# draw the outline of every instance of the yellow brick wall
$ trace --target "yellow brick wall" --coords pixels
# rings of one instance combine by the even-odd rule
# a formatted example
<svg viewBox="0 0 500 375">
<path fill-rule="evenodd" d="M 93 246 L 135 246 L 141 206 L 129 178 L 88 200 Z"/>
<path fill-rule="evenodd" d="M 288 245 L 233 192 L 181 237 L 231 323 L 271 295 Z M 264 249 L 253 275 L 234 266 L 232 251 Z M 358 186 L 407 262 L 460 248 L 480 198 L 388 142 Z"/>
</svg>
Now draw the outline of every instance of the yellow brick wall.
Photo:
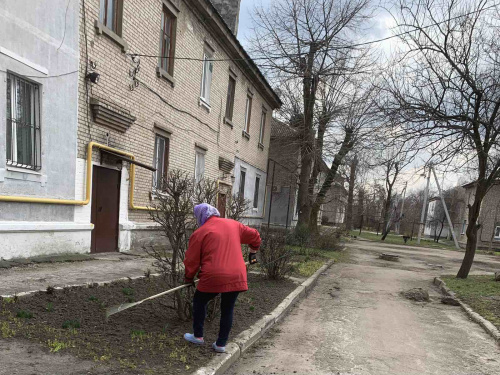
<svg viewBox="0 0 500 375">
<path fill-rule="evenodd" d="M 176 60 L 174 67 L 175 88 L 166 79 L 157 77 L 156 70 L 158 59 L 154 57 L 141 57 L 138 78 L 171 105 L 187 113 L 175 110 L 142 85 L 131 91 L 129 71 L 133 66 L 131 57 L 122 51 L 120 46 L 107 36 L 97 33 L 93 23 L 99 18 L 99 0 L 86 0 L 85 5 L 86 28 L 84 28 L 83 10 L 80 15 L 80 55 L 78 157 L 85 158 L 87 145 L 90 140 L 106 144 L 106 133 L 109 133 L 109 145 L 134 154 L 139 162 L 153 166 L 155 123 L 171 131 L 169 168 L 181 168 L 193 174 L 195 162 L 195 143 L 200 143 L 208 148 L 205 164 L 205 176 L 212 178 L 223 178 L 218 166 L 219 155 L 233 161 L 235 156 L 262 170 L 266 170 L 270 134 L 271 108 L 235 63 L 227 61 L 215 61 L 214 65 L 210 99 L 211 111 L 199 105 L 202 70 L 202 61 Z M 122 36 L 128 45 L 127 53 L 159 55 L 162 3 L 158 0 L 129 1 L 124 0 Z M 191 10 L 188 0 L 180 2 L 180 10 L 177 21 L 176 57 L 202 58 L 205 40 L 215 49 L 215 59 L 228 59 L 228 55 L 199 18 Z M 136 119 L 135 123 L 123 134 L 89 121 L 92 116 L 91 109 L 87 107 L 87 93 L 85 81 L 86 46 L 88 51 L 88 60 L 97 63 L 96 71 L 100 74 L 99 83 L 88 87 L 88 96 L 103 99 L 129 111 Z M 153 173 L 142 168 L 136 168 L 135 204 L 140 205 L 149 205 Z M 238 73 L 234 106 L 233 129 L 223 122 L 225 112 L 228 80 L 230 66 Z M 246 94 L 250 87 L 254 92 L 249 141 L 242 136 L 244 121 Z M 258 147 L 261 111 L 263 104 L 268 108 L 263 152 Z M 148 213 L 130 211 L 129 216 L 130 220 L 142 221 L 147 219 Z M 231 183 L 228 176 L 226 182 Z"/>
</svg>

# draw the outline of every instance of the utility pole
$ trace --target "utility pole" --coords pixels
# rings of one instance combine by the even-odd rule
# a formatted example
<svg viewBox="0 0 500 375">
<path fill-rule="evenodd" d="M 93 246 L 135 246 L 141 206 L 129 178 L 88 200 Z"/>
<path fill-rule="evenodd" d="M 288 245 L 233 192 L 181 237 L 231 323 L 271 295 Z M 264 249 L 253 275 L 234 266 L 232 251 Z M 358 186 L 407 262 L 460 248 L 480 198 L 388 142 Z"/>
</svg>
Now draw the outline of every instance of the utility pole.
<svg viewBox="0 0 500 375">
<path fill-rule="evenodd" d="M 448 223 L 455 245 L 457 249 L 460 249 L 454 230 L 453 225 L 451 221 L 444 197 L 443 193 L 442 191 L 434 168 L 431 165 L 430 169 L 432 169 L 433 174 L 435 178 L 436 183 L 441 199 L 445 213 Z"/>
<path fill-rule="evenodd" d="M 404 207 L 406 192 L 407 187 L 407 183 L 406 181 L 405 186 L 403 192 L 403 196 L 402 200 L 401 211 L 399 217 L 399 219 L 396 225 L 396 231 L 395 229 L 396 234 L 400 235 L 400 225 L 402 220 L 404 216 Z"/>
<path fill-rule="evenodd" d="M 418 244 L 420 244 L 421 238 L 425 223 L 424 222 L 425 218 L 425 214 L 427 206 L 427 202 L 429 189 L 430 182 L 431 172 L 432 165 L 429 165 L 429 172 L 427 177 L 427 181 L 426 188 L 424 191 L 424 199 L 423 206 L 421 214 L 421 218 L 419 226 L 417 241 Z M 424 168 L 424 174 L 421 176 L 425 177 L 425 170 Z"/>
</svg>

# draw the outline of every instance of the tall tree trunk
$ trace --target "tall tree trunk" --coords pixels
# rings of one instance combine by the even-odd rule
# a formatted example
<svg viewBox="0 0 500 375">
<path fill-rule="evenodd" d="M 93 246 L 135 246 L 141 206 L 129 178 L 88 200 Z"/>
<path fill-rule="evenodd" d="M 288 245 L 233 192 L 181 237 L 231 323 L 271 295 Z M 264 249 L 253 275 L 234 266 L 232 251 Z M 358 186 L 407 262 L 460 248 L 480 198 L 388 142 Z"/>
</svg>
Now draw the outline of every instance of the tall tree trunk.
<svg viewBox="0 0 500 375">
<path fill-rule="evenodd" d="M 320 209 L 323 203 L 327 193 L 331 186 L 337 174 L 340 165 L 344 158 L 353 146 L 353 132 L 347 129 L 342 144 L 339 150 L 335 156 L 331 166 L 323 183 L 320 190 L 316 196 L 313 204 L 310 211 L 309 224 L 309 228 L 312 233 L 318 233 L 318 224 L 317 220 Z"/>
<path fill-rule="evenodd" d="M 299 180 L 299 189 L 298 194 L 299 210 L 297 226 L 308 225 L 310 220 L 312 199 L 310 195 L 310 181 L 314 158 L 314 131 L 313 127 L 314 115 L 314 107 L 316 100 L 317 80 L 316 76 L 311 72 L 314 64 L 314 60 L 317 48 L 315 44 L 311 43 L 310 49 L 307 56 L 307 62 L 303 72 L 304 73 L 303 84 L 304 116 L 301 132 L 301 160 Z"/>
<path fill-rule="evenodd" d="M 387 236 L 389 231 L 387 227 L 389 222 L 391 213 L 392 197 L 392 185 L 391 185 L 388 190 L 388 194 L 385 202 L 384 211 L 384 216 L 382 232 L 382 236 L 381 240 L 384 241 Z"/>
<path fill-rule="evenodd" d="M 353 227 L 353 214 L 354 194 L 355 182 L 356 172 L 358 160 L 356 155 L 352 161 L 351 160 L 350 167 L 349 181 L 348 194 L 346 212 L 346 230 L 350 231 Z"/>
<path fill-rule="evenodd" d="M 472 266 L 477 246 L 477 236 L 479 227 L 478 222 L 480 214 L 481 204 L 487 191 L 488 184 L 480 170 L 480 177 L 476 186 L 476 191 L 473 204 L 469 208 L 469 213 L 468 217 L 469 221 L 466 232 L 467 237 L 466 250 L 462 264 L 457 274 L 456 278 L 466 279 Z"/>
</svg>

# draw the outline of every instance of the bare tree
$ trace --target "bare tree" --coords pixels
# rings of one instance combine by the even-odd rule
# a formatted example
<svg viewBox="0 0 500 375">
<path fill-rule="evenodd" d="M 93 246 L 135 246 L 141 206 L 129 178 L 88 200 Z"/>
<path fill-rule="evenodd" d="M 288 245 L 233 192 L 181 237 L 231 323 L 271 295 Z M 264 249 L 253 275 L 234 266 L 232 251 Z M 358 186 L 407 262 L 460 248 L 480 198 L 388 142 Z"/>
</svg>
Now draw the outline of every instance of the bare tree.
<svg viewBox="0 0 500 375">
<path fill-rule="evenodd" d="M 500 37 L 498 5 L 490 0 L 445 0 L 438 2 L 431 0 L 396 0 L 394 19 L 397 24 L 399 37 L 403 44 L 399 66 L 386 75 L 386 100 L 384 106 L 388 116 L 399 117 L 398 128 L 401 137 L 418 137 L 425 140 L 435 162 L 454 162 L 457 168 L 471 167 L 477 170 L 474 201 L 469 207 L 466 252 L 457 278 L 467 278 L 472 265 L 477 245 L 479 224 L 478 220 L 483 199 L 498 176 L 500 166 L 499 147 L 500 124 L 499 120 L 500 98 Z"/>
<path fill-rule="evenodd" d="M 350 57 L 357 52 L 352 46 L 352 34 L 368 16 L 369 0 L 277 0 L 267 8 L 257 8 L 255 12 L 255 36 L 252 41 L 254 56 L 262 59 L 267 75 L 282 92 L 287 91 L 284 102 L 291 112 L 285 115 L 299 131 L 300 167 L 298 199 L 299 212 L 298 225 L 310 224 L 311 210 L 319 211 L 319 206 L 313 208 L 310 196 L 311 190 L 319 173 L 319 168 L 314 168 L 316 156 L 321 155 L 322 143 L 322 134 L 328 121 L 324 114 L 317 116 L 317 103 L 321 85 L 328 84 L 328 78 L 339 74 L 339 69 L 344 76 L 360 69 L 359 61 Z M 318 126 L 317 138 L 316 129 L 318 117 L 321 121 Z M 330 111 L 323 107 L 328 117 Z"/>
<path fill-rule="evenodd" d="M 353 226 L 353 214 L 354 196 L 354 192 L 356 177 L 356 171 L 358 166 L 359 160 L 356 154 L 348 163 L 349 175 L 347 179 L 348 183 L 348 194 L 346 212 L 345 226 L 347 231 L 352 230 Z"/>
</svg>

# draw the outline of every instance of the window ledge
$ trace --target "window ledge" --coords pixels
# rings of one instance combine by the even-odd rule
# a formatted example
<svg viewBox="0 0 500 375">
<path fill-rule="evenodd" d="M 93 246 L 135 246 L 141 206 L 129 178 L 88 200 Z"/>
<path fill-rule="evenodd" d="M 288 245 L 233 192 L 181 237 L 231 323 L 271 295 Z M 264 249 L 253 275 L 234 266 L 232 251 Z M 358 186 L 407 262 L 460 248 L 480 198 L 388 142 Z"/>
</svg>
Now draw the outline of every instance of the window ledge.
<svg viewBox="0 0 500 375">
<path fill-rule="evenodd" d="M 224 123 L 229 126 L 231 127 L 232 130 L 234 127 L 234 125 L 231 120 L 225 117 L 224 118 Z"/>
<path fill-rule="evenodd" d="M 95 30 L 96 28 L 98 34 L 103 34 L 110 38 L 121 47 L 122 51 L 122 52 L 126 52 L 127 48 L 128 50 L 128 45 L 126 41 L 121 37 L 113 31 L 107 27 L 98 20 L 95 20 Z"/>
<path fill-rule="evenodd" d="M 258 147 L 260 150 L 264 150 L 264 146 L 260 141 L 258 144 Z"/>
<path fill-rule="evenodd" d="M 18 168 L 20 167 L 9 166 L 8 163 L 6 169 L 7 171 L 11 171 L 28 174 L 37 175 L 41 176 L 43 174 L 41 173 L 30 169 Z"/>
<path fill-rule="evenodd" d="M 157 67 L 156 70 L 157 75 L 159 78 L 163 78 L 165 79 L 169 82 L 173 89 L 174 86 L 175 88 L 175 79 L 166 71 L 160 67 Z"/>
<path fill-rule="evenodd" d="M 244 130 L 242 132 L 242 136 L 248 140 L 250 139 L 250 134 L 248 133 Z"/>
<path fill-rule="evenodd" d="M 42 174 L 42 173 L 30 170 L 8 166 L 4 169 L 0 168 L 0 183 L 5 181 L 6 179 L 17 180 L 39 183 L 41 187 L 45 187 L 47 182 L 47 176 Z"/>
<path fill-rule="evenodd" d="M 199 102 L 199 106 L 204 107 L 208 112 L 209 114 L 211 111 L 211 107 L 206 101 L 204 98 L 200 97 Z"/>
</svg>

